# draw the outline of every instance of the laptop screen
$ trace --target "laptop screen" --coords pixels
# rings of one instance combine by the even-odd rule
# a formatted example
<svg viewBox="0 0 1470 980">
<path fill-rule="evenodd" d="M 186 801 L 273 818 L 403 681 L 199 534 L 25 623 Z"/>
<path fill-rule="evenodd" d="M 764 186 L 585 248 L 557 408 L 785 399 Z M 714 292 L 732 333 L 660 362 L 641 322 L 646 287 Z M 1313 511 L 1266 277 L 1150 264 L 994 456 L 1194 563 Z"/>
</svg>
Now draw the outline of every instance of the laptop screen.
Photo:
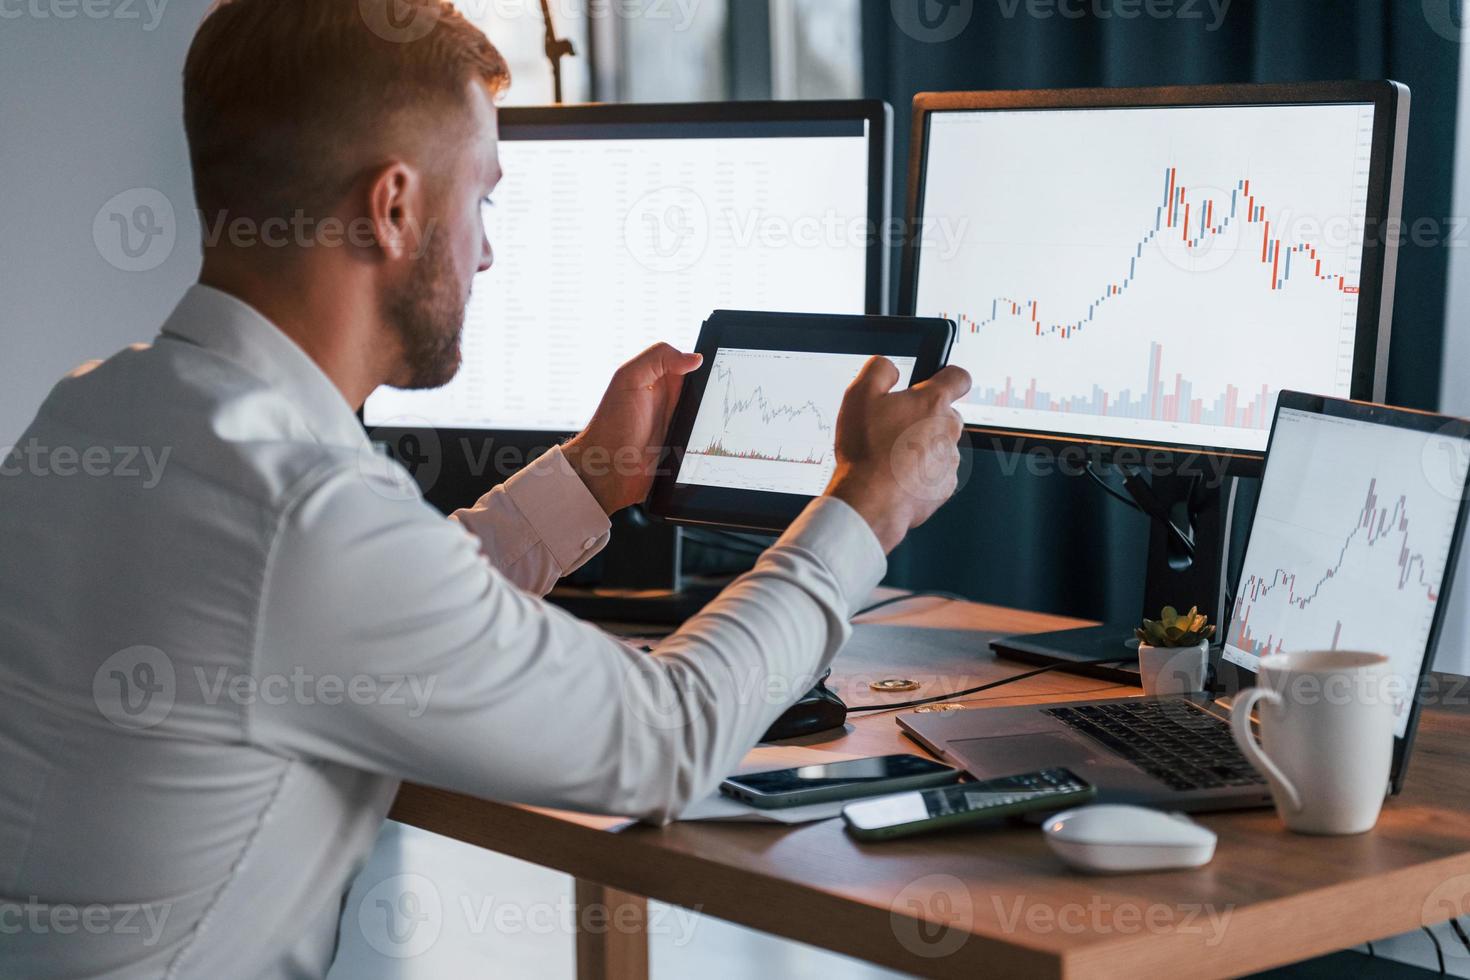
<svg viewBox="0 0 1470 980">
<path fill-rule="evenodd" d="M 1382 412 L 1374 422 L 1357 413 L 1323 414 L 1283 405 L 1277 415 L 1255 517 L 1233 603 L 1223 652 L 1226 660 L 1253 671 L 1263 653 L 1308 649 L 1373 651 L 1388 655 L 1406 698 L 1397 707 L 1397 735 L 1403 737 L 1409 722 L 1409 702 L 1428 653 L 1438 606 L 1441 602 L 1470 466 L 1470 449 L 1463 425 L 1431 426 L 1403 424 L 1408 413 Z"/>
</svg>

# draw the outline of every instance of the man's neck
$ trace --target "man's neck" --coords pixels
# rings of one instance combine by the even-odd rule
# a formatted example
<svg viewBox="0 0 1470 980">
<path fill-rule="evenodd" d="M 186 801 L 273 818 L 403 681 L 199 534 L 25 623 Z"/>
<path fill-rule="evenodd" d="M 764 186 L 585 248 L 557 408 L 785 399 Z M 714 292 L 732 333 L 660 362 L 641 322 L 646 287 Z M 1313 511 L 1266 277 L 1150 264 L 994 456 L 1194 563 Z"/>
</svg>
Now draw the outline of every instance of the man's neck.
<svg viewBox="0 0 1470 980">
<path fill-rule="evenodd" d="M 243 263 L 207 255 L 199 277 L 200 284 L 225 292 L 253 307 L 294 342 L 315 362 L 355 411 L 385 379 L 382 367 L 373 355 L 375 320 L 365 302 L 370 302 L 369 291 L 331 277 L 279 267 L 259 269 Z"/>
</svg>

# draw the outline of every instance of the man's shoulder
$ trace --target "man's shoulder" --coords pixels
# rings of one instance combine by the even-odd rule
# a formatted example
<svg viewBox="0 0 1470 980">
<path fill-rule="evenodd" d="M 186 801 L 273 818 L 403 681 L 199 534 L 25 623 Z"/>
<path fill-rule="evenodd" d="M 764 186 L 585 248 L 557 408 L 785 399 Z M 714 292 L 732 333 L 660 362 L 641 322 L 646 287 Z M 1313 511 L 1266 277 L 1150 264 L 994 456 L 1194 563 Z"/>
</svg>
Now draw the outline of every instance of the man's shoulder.
<svg viewBox="0 0 1470 980">
<path fill-rule="evenodd" d="M 51 391 L 16 449 L 49 455 L 59 446 L 71 447 L 77 454 L 130 453 L 168 461 L 162 479 L 180 485 L 203 483 L 263 507 L 280 506 L 305 483 L 328 479 L 332 473 L 379 465 L 376 460 L 362 460 L 360 448 L 322 444 L 298 405 L 280 388 L 204 348 L 163 335 L 149 344 L 133 345 L 104 360 L 86 363 L 62 378 Z"/>
</svg>

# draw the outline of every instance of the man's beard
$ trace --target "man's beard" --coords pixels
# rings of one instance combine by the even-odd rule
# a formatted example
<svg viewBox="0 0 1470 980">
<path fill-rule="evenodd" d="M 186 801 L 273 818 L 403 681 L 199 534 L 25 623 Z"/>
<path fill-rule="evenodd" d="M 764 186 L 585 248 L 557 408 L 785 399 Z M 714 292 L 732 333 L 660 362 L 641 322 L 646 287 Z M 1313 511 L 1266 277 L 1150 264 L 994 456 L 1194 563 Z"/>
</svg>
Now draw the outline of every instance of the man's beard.
<svg viewBox="0 0 1470 980">
<path fill-rule="evenodd" d="M 438 388 L 452 380 L 461 364 L 461 338 L 465 308 L 464 294 L 455 279 L 445 243 L 440 236 L 431 236 L 423 253 L 414 263 L 408 283 L 386 300 L 386 319 L 399 336 L 403 349 L 404 380 L 394 383 L 395 387 L 414 390 Z"/>
</svg>

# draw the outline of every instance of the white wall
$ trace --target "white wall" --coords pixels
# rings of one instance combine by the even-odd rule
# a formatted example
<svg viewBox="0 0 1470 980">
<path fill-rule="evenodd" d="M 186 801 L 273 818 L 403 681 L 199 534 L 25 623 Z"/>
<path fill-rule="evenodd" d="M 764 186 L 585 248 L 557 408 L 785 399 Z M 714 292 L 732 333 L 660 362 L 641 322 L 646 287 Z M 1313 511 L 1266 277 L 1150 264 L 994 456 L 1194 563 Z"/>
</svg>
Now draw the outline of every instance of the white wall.
<svg viewBox="0 0 1470 980">
<path fill-rule="evenodd" d="M 1470 246 L 1450 249 L 1446 317 L 1446 339 L 1442 386 L 1441 410 L 1453 414 L 1470 417 Z M 1452 603 L 1436 661 L 1437 669 L 1470 675 L 1470 547 L 1464 547 L 1451 598 Z M 1470 215 L 1470 54 L 1461 57 L 1453 201 L 1451 215 Z M 1466 242 L 1457 238 L 1458 245 L 1465 246 Z"/>
<path fill-rule="evenodd" d="M 102 0 L 87 5 L 95 16 L 85 16 L 81 5 L 42 2 L 0 6 L 0 171 L 6 178 L 0 185 L 0 402 L 0 448 L 12 446 L 55 380 L 84 360 L 109 355 L 128 343 L 150 339 L 198 267 L 197 235 L 181 121 L 181 70 L 188 42 L 207 7 L 207 0 Z M 107 261 L 130 262 L 118 248 L 118 228 L 104 212 L 100 248 L 92 230 L 100 209 L 118 193 L 140 188 L 155 190 L 172 204 L 174 244 L 169 250 L 166 215 L 158 215 L 165 234 L 154 237 L 135 262 L 157 266 L 147 271 L 123 271 Z M 124 219 L 153 196 L 141 190 L 120 201 Z"/>
</svg>

